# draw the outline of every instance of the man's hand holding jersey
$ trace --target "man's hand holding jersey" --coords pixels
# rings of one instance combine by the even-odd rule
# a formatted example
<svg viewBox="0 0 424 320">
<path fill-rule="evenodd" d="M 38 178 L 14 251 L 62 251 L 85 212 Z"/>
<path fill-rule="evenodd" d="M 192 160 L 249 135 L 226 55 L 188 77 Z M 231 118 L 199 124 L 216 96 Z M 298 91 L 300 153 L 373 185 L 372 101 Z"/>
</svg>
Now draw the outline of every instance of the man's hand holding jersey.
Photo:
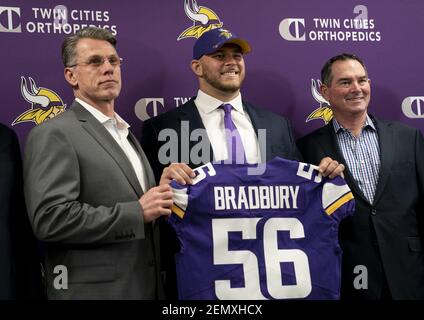
<svg viewBox="0 0 424 320">
<path fill-rule="evenodd" d="M 336 176 L 340 176 L 344 179 L 344 175 L 343 172 L 345 168 L 345 166 L 344 165 L 339 163 L 335 160 L 334 160 L 329 157 L 324 157 L 320 162 L 319 167 L 319 171 L 324 177 L 335 178 Z"/>
<path fill-rule="evenodd" d="M 172 164 L 165 168 L 164 169 L 160 180 L 159 185 L 165 184 L 169 184 L 172 180 L 176 180 L 176 182 L 183 185 L 188 184 L 192 184 L 192 179 L 196 176 L 194 172 L 187 164 L 183 163 L 172 163 Z"/>
<path fill-rule="evenodd" d="M 171 213 L 171 209 L 173 202 L 172 198 L 173 196 L 172 190 L 169 184 L 165 184 L 150 189 L 138 200 L 143 210 L 143 214 L 144 222 L 147 223 L 152 221 L 164 215 L 168 217 Z"/>
</svg>

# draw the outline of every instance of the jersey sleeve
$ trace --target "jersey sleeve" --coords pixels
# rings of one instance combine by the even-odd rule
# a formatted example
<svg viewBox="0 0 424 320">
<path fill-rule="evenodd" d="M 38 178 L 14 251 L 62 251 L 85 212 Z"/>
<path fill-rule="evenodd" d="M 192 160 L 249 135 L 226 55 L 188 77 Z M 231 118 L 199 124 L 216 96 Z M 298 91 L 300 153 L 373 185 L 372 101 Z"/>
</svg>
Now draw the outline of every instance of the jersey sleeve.
<svg viewBox="0 0 424 320">
<path fill-rule="evenodd" d="M 337 220 L 341 220 L 347 216 L 353 214 L 355 208 L 355 204 L 354 197 L 350 189 L 343 179 L 338 177 L 324 183 L 322 191 L 322 204 L 323 208 L 327 215 L 332 217 Z"/>
<path fill-rule="evenodd" d="M 173 194 L 173 198 L 172 213 L 179 217 L 181 219 L 183 219 L 187 208 L 188 200 L 188 187 L 184 186 L 181 185 L 174 181 L 172 181 L 170 185 L 172 189 Z"/>
<path fill-rule="evenodd" d="M 173 194 L 173 204 L 171 209 L 172 211 L 171 215 L 166 219 L 167 222 L 175 232 L 179 241 L 180 245 L 180 251 L 184 251 L 185 243 L 183 234 L 184 224 L 185 224 L 183 219 L 187 209 L 188 199 L 188 186 L 183 186 L 174 181 L 173 180 L 170 184 Z"/>
<path fill-rule="evenodd" d="M 191 194 L 191 198 L 198 196 L 202 191 L 205 185 L 204 181 L 208 180 L 207 178 L 215 176 L 216 172 L 211 162 L 206 164 L 201 166 L 194 169 L 196 176 L 193 181 L 191 186 L 183 185 L 179 184 L 174 180 L 170 183 L 173 193 L 173 201 L 172 212 L 181 219 L 183 219 L 186 212 L 189 200 L 189 195 L 191 191 L 195 194 Z"/>
</svg>

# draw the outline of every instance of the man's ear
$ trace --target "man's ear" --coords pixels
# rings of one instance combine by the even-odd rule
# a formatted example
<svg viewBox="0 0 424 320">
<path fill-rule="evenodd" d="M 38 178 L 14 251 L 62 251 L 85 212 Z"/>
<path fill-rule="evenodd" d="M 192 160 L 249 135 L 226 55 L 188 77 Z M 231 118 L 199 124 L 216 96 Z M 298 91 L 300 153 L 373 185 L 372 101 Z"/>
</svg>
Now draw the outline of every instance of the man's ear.
<svg viewBox="0 0 424 320">
<path fill-rule="evenodd" d="M 321 84 L 320 89 L 321 94 L 325 100 L 329 101 L 329 95 L 328 91 L 329 89 L 327 85 L 323 84 Z"/>
<path fill-rule="evenodd" d="M 203 70 L 202 65 L 199 60 L 192 60 L 191 63 L 191 68 L 194 73 L 199 77 L 201 77 L 203 74 Z"/>
<path fill-rule="evenodd" d="M 74 69 L 68 67 L 64 69 L 64 75 L 67 82 L 73 87 L 77 86 L 78 83 Z"/>
</svg>

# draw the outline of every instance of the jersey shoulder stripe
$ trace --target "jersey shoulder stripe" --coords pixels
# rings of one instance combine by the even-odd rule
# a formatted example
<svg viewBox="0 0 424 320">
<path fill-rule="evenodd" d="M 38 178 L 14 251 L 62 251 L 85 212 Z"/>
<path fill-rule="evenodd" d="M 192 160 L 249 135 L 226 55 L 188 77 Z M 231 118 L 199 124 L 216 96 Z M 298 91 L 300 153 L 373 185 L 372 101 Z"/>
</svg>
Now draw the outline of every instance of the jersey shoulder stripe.
<svg viewBox="0 0 424 320">
<path fill-rule="evenodd" d="M 333 213 L 339 208 L 346 203 L 351 200 L 354 199 L 352 192 L 348 192 L 348 193 L 344 195 L 329 206 L 325 209 L 325 212 L 328 214 L 326 215 L 330 215 Z"/>
<path fill-rule="evenodd" d="M 176 215 L 181 219 L 183 219 L 185 214 L 185 211 L 183 210 L 174 203 L 171 208 L 172 212 Z"/>
<path fill-rule="evenodd" d="M 337 180 L 329 181 L 325 183 L 322 188 L 322 204 L 323 208 L 328 215 L 330 215 L 339 208 L 345 203 L 353 198 L 351 191 L 347 184 L 340 185 L 336 184 Z M 337 179 L 339 178 L 334 178 Z"/>
</svg>

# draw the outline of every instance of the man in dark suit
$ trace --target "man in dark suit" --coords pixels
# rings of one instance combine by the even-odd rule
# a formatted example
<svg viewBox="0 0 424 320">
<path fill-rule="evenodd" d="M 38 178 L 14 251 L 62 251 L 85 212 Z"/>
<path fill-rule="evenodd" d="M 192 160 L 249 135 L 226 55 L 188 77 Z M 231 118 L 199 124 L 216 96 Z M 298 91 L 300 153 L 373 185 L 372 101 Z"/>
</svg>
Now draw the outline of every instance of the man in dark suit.
<svg viewBox="0 0 424 320">
<path fill-rule="evenodd" d="M 155 180 L 149 163 L 141 147 L 129 129 L 129 125 L 115 112 L 115 101 L 121 90 L 121 60 L 115 48 L 116 38 L 109 30 L 93 27 L 89 27 L 65 39 L 62 48 L 65 78 L 72 87 L 76 99 L 68 111 L 32 129 L 27 140 L 24 161 L 25 194 L 30 218 L 36 236 L 47 243 L 45 270 L 47 291 L 49 299 L 154 299 L 163 297 L 160 275 L 157 225 L 153 222 L 162 215 L 169 215 L 172 202 L 172 191 L 168 185 L 155 187 Z"/>
<path fill-rule="evenodd" d="M 321 73 L 322 86 L 321 91 L 324 98 L 330 103 L 334 116 L 330 123 L 299 140 L 298 146 L 306 162 L 316 163 L 324 156 L 328 156 L 346 165 L 345 177 L 354 194 L 356 202 L 356 211 L 353 216 L 343 221 L 340 228 L 340 238 L 343 251 L 342 284 L 342 299 L 424 299 L 424 262 L 422 221 L 424 213 L 424 141 L 421 131 L 396 122 L 382 120 L 369 115 L 367 111 L 370 99 L 370 81 L 364 64 L 360 58 L 351 54 L 344 54 L 331 58 L 324 66 Z"/>
<path fill-rule="evenodd" d="M 219 28 L 204 33 L 196 42 L 193 49 L 193 58 L 190 68 L 199 80 L 199 89 L 197 95 L 182 106 L 146 121 L 143 126 L 141 143 L 151 163 L 157 180 L 161 183 L 169 183 L 169 177 L 181 183 L 190 183 L 194 172 L 190 169 L 211 161 L 229 160 L 231 151 L 227 149 L 223 104 L 231 104 L 231 117 L 240 135 L 246 159 L 250 163 L 262 163 L 277 156 L 294 160 L 300 158 L 288 120 L 282 117 L 252 105 L 242 99 L 240 89 L 245 77 L 244 55 L 250 51 L 250 44 L 225 29 Z M 174 246 L 177 242 L 172 235 L 162 241 L 163 258 L 168 266 L 167 292 L 169 297 L 176 297 L 176 291 L 172 252 L 178 250 Z M 344 167 L 331 159 L 326 157 L 320 164 L 320 170 L 326 176 L 334 177 L 342 172 Z M 164 235 L 172 234 L 172 230 L 163 222 Z"/>
<path fill-rule="evenodd" d="M 21 154 L 17 137 L 15 132 L 2 124 L 0 124 L 0 196 L 0 299 L 42 299 L 43 295 L 41 283 L 41 273 L 35 239 L 32 232 L 26 212 L 23 194 Z"/>
</svg>

